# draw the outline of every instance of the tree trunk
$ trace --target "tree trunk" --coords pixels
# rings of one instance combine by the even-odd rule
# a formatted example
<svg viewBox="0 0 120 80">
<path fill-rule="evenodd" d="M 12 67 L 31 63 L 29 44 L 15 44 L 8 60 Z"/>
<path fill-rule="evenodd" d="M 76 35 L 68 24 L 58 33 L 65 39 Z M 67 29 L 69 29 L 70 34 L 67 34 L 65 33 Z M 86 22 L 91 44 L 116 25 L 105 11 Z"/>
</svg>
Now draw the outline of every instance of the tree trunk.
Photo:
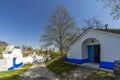
<svg viewBox="0 0 120 80">
<path fill-rule="evenodd" d="M 60 36 L 60 49 L 61 55 L 63 58 L 63 49 L 62 40 Z"/>
<path fill-rule="evenodd" d="M 60 33 L 60 49 L 61 55 L 63 58 L 63 48 L 62 39 L 62 35 Z"/>
<path fill-rule="evenodd" d="M 61 55 L 63 58 L 63 49 L 61 44 L 60 49 Z"/>
</svg>

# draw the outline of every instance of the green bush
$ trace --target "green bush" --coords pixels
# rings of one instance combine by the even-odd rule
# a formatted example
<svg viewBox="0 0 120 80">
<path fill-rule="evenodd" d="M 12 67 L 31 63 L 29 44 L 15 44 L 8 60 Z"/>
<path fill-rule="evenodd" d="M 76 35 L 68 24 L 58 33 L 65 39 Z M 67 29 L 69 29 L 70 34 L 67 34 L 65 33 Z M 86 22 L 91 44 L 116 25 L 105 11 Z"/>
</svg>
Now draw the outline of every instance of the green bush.
<svg viewBox="0 0 120 80">
<path fill-rule="evenodd" d="M 1 53 L 0 54 L 0 59 L 3 59 L 3 57 Z"/>
<path fill-rule="evenodd" d="M 0 52 L 5 50 L 6 48 L 6 46 L 0 46 Z"/>
<path fill-rule="evenodd" d="M 33 52 L 31 51 L 23 51 L 22 54 L 23 52 L 23 57 L 28 57 L 26 56 L 32 55 Z"/>
<path fill-rule="evenodd" d="M 0 46 L 0 59 L 4 58 L 3 57 L 2 54 L 2 50 L 3 52 L 6 48 L 6 46 Z"/>
</svg>

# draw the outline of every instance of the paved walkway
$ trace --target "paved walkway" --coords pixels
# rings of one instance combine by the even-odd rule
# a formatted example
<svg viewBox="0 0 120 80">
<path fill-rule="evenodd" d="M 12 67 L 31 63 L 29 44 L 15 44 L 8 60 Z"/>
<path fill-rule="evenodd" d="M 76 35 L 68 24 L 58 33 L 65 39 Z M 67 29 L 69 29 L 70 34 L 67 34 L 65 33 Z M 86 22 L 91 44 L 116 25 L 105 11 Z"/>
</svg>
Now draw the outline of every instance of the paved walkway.
<svg viewBox="0 0 120 80">
<path fill-rule="evenodd" d="M 43 63 L 37 63 L 35 64 L 26 72 L 25 73 L 22 77 L 22 79 L 20 80 L 59 80 L 59 79 L 55 77 L 55 74 L 51 72 L 47 67 L 46 69 L 46 65 Z"/>
</svg>

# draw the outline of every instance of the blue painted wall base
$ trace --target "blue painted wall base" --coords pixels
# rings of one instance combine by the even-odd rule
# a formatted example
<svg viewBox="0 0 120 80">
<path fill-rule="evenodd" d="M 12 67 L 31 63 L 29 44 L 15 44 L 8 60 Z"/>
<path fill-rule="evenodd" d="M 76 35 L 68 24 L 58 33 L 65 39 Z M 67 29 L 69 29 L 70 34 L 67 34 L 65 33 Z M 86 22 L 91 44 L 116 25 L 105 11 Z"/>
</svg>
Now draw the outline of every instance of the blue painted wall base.
<svg viewBox="0 0 120 80">
<path fill-rule="evenodd" d="M 100 64 L 100 66 L 98 67 L 102 68 L 111 69 L 112 70 L 114 66 L 114 63 L 112 62 L 101 61 Z"/>
<path fill-rule="evenodd" d="M 16 64 L 16 65 L 9 68 L 7 69 L 9 70 L 13 70 L 17 68 L 18 68 L 23 65 L 23 61 L 22 63 Z"/>
<path fill-rule="evenodd" d="M 77 59 L 67 58 L 67 62 L 79 64 L 87 63 L 88 61 L 88 59 Z"/>
<path fill-rule="evenodd" d="M 104 68 L 108 69 L 113 70 L 114 64 L 113 62 L 101 61 L 99 66 L 100 68 Z M 67 62 L 79 64 L 87 63 L 88 61 L 88 59 L 77 59 L 67 58 Z"/>
</svg>

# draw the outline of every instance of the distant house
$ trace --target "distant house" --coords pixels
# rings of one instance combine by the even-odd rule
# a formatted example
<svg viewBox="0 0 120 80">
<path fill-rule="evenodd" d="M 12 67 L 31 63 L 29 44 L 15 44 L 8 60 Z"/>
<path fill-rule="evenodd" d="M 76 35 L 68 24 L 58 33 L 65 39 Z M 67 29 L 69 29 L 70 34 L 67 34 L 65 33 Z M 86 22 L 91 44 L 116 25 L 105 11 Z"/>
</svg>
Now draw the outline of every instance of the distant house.
<svg viewBox="0 0 120 80">
<path fill-rule="evenodd" d="M 120 60 L 120 34 L 112 33 L 111 32 L 111 31 L 98 30 L 94 29 L 88 29 L 86 30 L 80 35 L 78 39 L 76 39 L 70 47 L 69 51 L 68 49 L 67 57 L 67 61 L 73 63 L 79 64 L 90 63 L 95 64 L 97 63 L 101 69 L 102 68 L 113 69 L 114 65 L 114 61 L 116 60 Z"/>
<path fill-rule="evenodd" d="M 6 60 L 7 69 L 9 70 L 13 70 L 17 68 L 18 68 L 23 65 L 23 56 L 22 52 L 20 48 L 12 45 L 13 46 L 9 45 L 8 45 L 5 51 L 1 52 L 3 53 L 3 56 Z"/>
</svg>

